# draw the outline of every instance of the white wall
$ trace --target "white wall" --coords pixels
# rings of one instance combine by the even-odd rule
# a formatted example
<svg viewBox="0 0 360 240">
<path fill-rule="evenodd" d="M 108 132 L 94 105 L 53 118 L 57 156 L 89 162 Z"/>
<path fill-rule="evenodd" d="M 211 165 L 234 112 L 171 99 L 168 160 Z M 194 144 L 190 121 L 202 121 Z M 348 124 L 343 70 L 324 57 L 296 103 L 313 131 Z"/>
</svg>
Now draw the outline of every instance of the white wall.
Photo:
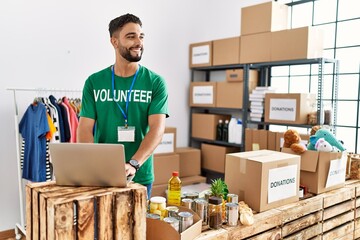
<svg viewBox="0 0 360 240">
<path fill-rule="evenodd" d="M 1 0 L 0 5 L 0 109 L 1 113 L 0 140 L 0 231 L 15 228 L 15 223 L 20 222 L 19 197 L 18 190 L 14 119 L 15 110 L 12 92 L 5 89 L 12 88 L 81 89 L 87 76 L 113 63 L 114 55 L 109 39 L 107 27 L 110 20 L 122 14 L 129 12 L 139 16 L 143 22 L 143 28 L 146 35 L 144 56 L 141 63 L 165 77 L 169 90 L 169 99 L 170 117 L 167 121 L 167 125 L 177 127 L 177 143 L 180 147 L 188 145 L 189 129 L 188 87 L 190 82 L 190 72 L 188 66 L 188 45 L 192 43 L 236 36 L 240 35 L 240 9 L 244 6 L 265 2 L 265 0 L 229 0 L 225 1 L 209 0 L 187 0 L 177 1 L 155 0 L 150 1 L 142 0 L 123 1 L 67 0 L 58 1 L 50 0 Z M 18 92 L 17 96 L 20 118 L 37 93 L 31 92 Z M 58 97 L 69 94 L 64 92 L 53 94 Z"/>
</svg>

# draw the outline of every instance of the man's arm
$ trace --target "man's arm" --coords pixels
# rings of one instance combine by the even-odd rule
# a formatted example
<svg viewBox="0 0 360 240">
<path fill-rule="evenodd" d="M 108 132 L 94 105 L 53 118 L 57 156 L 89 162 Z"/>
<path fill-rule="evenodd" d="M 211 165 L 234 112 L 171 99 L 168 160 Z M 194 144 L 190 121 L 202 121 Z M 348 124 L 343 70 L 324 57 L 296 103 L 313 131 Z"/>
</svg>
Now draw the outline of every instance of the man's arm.
<svg viewBox="0 0 360 240">
<path fill-rule="evenodd" d="M 94 127 L 95 121 L 94 119 L 84 117 L 80 117 L 79 124 L 77 130 L 77 142 L 82 143 L 93 143 L 94 141 L 93 131 Z"/>
<path fill-rule="evenodd" d="M 132 159 L 134 159 L 138 161 L 140 165 L 141 166 L 149 157 L 153 152 L 160 142 L 164 133 L 165 127 L 165 123 L 166 115 L 164 114 L 155 114 L 149 116 L 149 131 L 145 136 L 139 147 L 139 148 L 133 156 Z M 126 164 L 127 175 L 128 174 L 135 174 L 135 169 L 128 164 Z"/>
</svg>

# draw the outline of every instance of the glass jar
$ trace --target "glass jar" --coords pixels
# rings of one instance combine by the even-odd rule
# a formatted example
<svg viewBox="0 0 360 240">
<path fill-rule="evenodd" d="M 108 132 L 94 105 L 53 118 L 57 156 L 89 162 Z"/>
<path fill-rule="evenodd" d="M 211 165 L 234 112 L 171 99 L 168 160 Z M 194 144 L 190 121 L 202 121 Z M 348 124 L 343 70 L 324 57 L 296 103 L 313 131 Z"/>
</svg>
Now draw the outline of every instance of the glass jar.
<svg viewBox="0 0 360 240">
<path fill-rule="evenodd" d="M 212 197 L 209 198 L 208 211 L 208 223 L 210 228 L 213 229 L 218 229 L 221 227 L 222 223 L 222 200 L 221 198 L 212 196 Z"/>
<path fill-rule="evenodd" d="M 166 198 L 159 196 L 155 196 L 157 197 L 152 197 L 150 200 L 149 212 L 153 214 L 155 214 L 159 215 L 161 220 L 165 217 L 166 217 Z"/>
</svg>

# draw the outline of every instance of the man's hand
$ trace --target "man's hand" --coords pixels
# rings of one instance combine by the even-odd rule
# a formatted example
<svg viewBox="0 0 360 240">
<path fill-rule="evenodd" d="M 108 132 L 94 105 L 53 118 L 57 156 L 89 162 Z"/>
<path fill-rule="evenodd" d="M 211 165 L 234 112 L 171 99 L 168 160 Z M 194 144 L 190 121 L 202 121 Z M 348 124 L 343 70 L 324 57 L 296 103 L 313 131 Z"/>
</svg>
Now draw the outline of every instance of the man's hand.
<svg viewBox="0 0 360 240">
<path fill-rule="evenodd" d="M 136 169 L 132 166 L 129 164 L 127 163 L 125 164 L 126 176 L 133 175 L 135 175 L 136 171 Z"/>
</svg>

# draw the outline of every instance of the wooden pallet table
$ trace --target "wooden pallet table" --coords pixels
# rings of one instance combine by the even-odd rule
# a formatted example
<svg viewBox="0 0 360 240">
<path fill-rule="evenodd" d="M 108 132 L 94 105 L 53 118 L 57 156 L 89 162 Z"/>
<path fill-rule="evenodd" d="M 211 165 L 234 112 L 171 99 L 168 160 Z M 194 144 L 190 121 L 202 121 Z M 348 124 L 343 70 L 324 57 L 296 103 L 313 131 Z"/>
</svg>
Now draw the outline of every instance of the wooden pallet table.
<svg viewBox="0 0 360 240">
<path fill-rule="evenodd" d="M 136 239 L 140 240 L 146 238 L 146 188 L 137 184 L 131 184 L 126 188 L 84 187 L 66 187 L 58 186 L 53 182 L 45 183 L 31 183 L 26 186 L 26 200 L 27 239 L 94 239 L 95 235 L 99 239 Z"/>
</svg>

